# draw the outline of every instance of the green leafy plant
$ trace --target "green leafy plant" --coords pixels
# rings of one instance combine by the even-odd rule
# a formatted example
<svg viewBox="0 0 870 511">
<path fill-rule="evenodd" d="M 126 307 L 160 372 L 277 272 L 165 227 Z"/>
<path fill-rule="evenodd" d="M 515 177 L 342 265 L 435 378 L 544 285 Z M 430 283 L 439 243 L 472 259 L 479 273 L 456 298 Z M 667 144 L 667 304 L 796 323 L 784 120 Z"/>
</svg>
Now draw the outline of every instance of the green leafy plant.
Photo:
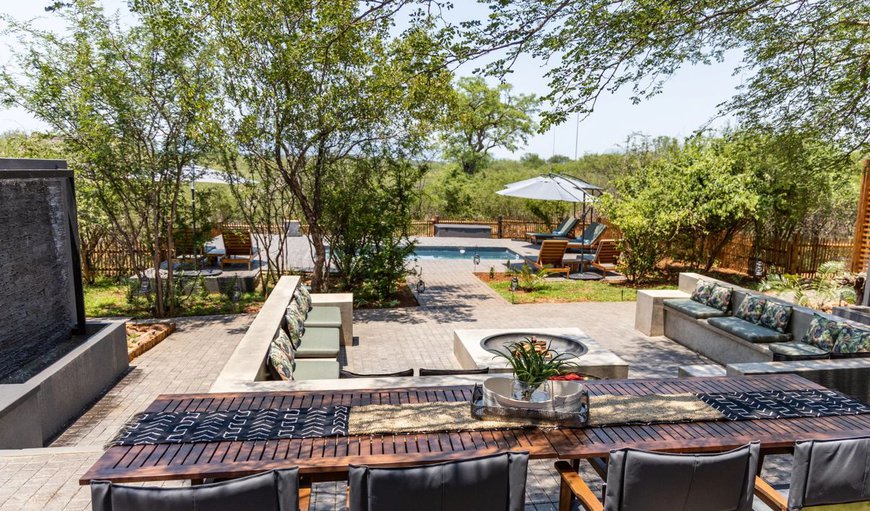
<svg viewBox="0 0 870 511">
<path fill-rule="evenodd" d="M 510 263 L 505 263 L 509 273 L 518 278 L 518 289 L 527 292 L 533 292 L 543 289 L 547 287 L 546 279 L 548 266 L 536 269 L 527 264 L 518 267 L 510 265 Z"/>
<path fill-rule="evenodd" d="M 494 267 L 491 266 L 489 270 L 489 277 L 490 279 L 494 279 L 495 277 L 495 271 Z"/>
<path fill-rule="evenodd" d="M 515 378 L 524 385 L 522 393 L 522 398 L 529 401 L 533 393 L 537 388 L 551 377 L 561 375 L 575 368 L 575 365 L 566 360 L 572 356 L 566 353 L 558 353 L 551 349 L 549 343 L 541 349 L 541 342 L 534 337 L 528 337 L 524 340 L 509 344 L 504 351 L 497 352 L 496 356 L 505 359 L 511 367 Z"/>
<path fill-rule="evenodd" d="M 762 291 L 771 291 L 779 295 L 784 295 L 799 305 L 827 311 L 832 306 L 847 303 L 855 303 L 857 297 L 854 287 L 849 285 L 852 276 L 845 268 L 845 263 L 838 261 L 829 261 L 820 265 L 815 276 L 811 279 L 802 279 L 799 275 L 775 273 L 768 275 L 758 288 Z"/>
</svg>

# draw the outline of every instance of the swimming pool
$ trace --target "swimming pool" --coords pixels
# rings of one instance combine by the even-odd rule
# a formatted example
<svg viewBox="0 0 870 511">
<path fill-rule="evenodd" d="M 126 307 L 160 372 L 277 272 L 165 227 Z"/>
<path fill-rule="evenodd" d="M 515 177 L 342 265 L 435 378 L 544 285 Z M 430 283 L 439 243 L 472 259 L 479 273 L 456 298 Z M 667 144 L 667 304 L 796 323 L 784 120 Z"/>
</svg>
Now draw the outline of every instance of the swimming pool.
<svg viewBox="0 0 870 511">
<path fill-rule="evenodd" d="M 521 256 L 513 251 L 503 247 L 449 247 L 417 246 L 413 255 L 422 260 L 473 260 L 475 254 L 479 254 L 481 260 L 496 260 L 500 261 L 513 260 L 522 260 Z"/>
</svg>

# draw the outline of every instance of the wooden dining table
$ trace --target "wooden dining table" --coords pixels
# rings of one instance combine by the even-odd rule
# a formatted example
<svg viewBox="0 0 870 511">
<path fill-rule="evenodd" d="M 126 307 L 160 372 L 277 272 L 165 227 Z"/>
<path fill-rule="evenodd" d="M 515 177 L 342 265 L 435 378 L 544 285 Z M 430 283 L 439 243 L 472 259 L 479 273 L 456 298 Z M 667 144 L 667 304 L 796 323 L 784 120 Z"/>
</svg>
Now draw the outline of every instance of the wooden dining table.
<svg viewBox="0 0 870 511">
<path fill-rule="evenodd" d="M 673 452 L 708 452 L 728 450 L 752 441 L 760 441 L 764 454 L 788 452 L 797 440 L 843 438 L 870 435 L 870 414 L 777 419 L 640 424 L 558 429 L 528 428 L 428 433 L 358 435 L 260 441 L 235 441 L 119 446 L 109 447 L 102 456 L 79 480 L 82 485 L 92 481 L 137 482 L 188 479 L 196 482 L 206 478 L 234 478 L 273 469 L 298 466 L 301 475 L 311 482 L 346 479 L 349 464 L 404 466 L 463 459 L 506 451 L 527 451 L 535 459 L 604 460 L 611 450 L 627 447 Z M 467 386 L 359 390 L 160 395 L 145 412 L 182 412 L 272 408 L 278 409 L 328 406 L 470 401 L 473 389 Z M 586 382 L 590 395 L 629 395 L 740 392 L 783 390 L 824 389 L 820 385 L 795 375 L 766 375 L 762 376 L 730 377 L 606 380 Z"/>
</svg>

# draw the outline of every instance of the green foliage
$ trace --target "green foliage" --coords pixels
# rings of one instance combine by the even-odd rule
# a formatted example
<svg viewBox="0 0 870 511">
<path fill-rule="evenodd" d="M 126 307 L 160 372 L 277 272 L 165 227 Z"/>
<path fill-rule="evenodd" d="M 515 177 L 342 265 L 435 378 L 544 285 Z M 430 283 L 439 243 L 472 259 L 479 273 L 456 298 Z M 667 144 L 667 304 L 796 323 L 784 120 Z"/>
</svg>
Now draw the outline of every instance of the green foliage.
<svg viewBox="0 0 870 511">
<path fill-rule="evenodd" d="M 518 279 L 518 289 L 527 292 L 532 292 L 544 289 L 548 286 L 547 278 L 548 274 L 546 267 L 537 269 L 528 264 L 523 264 L 518 266 L 505 263 L 506 268 L 510 274 Z"/>
<path fill-rule="evenodd" d="M 668 79 L 684 65 L 720 63 L 729 51 L 741 51 L 742 61 L 735 70 L 746 77 L 736 96 L 722 107 L 722 113 L 735 113 L 743 125 L 755 127 L 773 124 L 777 131 L 796 129 L 843 141 L 845 147 L 868 147 L 870 108 L 866 93 L 870 84 L 867 57 L 870 28 L 870 3 L 851 0 L 785 3 L 773 0 L 705 0 L 691 3 L 634 1 L 613 3 L 609 0 L 574 0 L 551 2 L 532 0 L 485 0 L 491 12 L 487 20 L 466 22 L 466 39 L 455 51 L 463 55 L 478 56 L 495 50 L 504 51 L 489 67 L 497 75 L 505 74 L 520 54 L 533 56 L 548 63 L 549 93 L 543 98 L 554 107 L 543 115 L 544 125 L 556 125 L 565 121 L 572 112 L 590 113 L 601 95 L 627 87 L 636 103 L 661 93 Z"/>
<path fill-rule="evenodd" d="M 416 184 L 424 172 L 424 168 L 405 161 L 398 161 L 387 155 L 379 158 L 360 159 L 348 161 L 344 169 L 328 187 L 324 199 L 325 207 L 322 222 L 330 248 L 330 257 L 338 272 L 339 288 L 352 292 L 358 304 L 385 304 L 395 297 L 398 285 L 409 274 L 404 261 L 414 252 L 414 245 L 408 237 L 411 220 L 411 207 L 417 200 Z"/>
<path fill-rule="evenodd" d="M 857 295 L 853 286 L 854 276 L 847 271 L 845 264 L 841 261 L 829 261 L 820 265 L 816 275 L 811 279 L 803 279 L 796 275 L 774 273 L 767 276 L 759 285 L 759 291 L 771 291 L 784 298 L 789 299 L 802 306 L 823 310 L 830 310 L 831 306 L 836 306 L 844 303 L 856 303 Z"/>
<path fill-rule="evenodd" d="M 536 339 L 532 337 L 507 345 L 504 350 L 496 352 L 497 357 L 505 359 L 511 367 L 515 378 L 527 386 L 523 395 L 524 399 L 530 399 L 532 392 L 551 377 L 563 374 L 574 368 L 574 364 L 567 361 L 572 355 L 565 353 L 559 353 L 551 349 L 548 344 L 544 350 L 538 350 L 535 345 Z"/>
<path fill-rule="evenodd" d="M 489 163 L 491 150 L 500 147 L 513 151 L 517 150 L 520 143 L 526 144 L 528 136 L 536 131 L 537 125 L 533 118 L 539 106 L 539 100 L 533 95 L 513 94 L 511 84 L 501 83 L 491 88 L 482 77 L 464 77 L 459 79 L 446 120 L 442 137 L 447 158 L 458 162 L 465 173 L 471 175 L 479 171 Z"/>
</svg>

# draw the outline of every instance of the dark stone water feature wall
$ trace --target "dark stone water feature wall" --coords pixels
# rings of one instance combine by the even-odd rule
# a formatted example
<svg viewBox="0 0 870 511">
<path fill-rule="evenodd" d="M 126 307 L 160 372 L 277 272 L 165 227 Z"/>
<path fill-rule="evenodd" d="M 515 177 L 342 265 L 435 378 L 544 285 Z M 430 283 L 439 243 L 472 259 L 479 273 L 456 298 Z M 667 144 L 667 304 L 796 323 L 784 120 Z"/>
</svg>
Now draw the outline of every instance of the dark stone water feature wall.
<svg viewBox="0 0 870 511">
<path fill-rule="evenodd" d="M 13 371 L 20 369 L 70 338 L 77 325 L 77 314 L 74 267 L 71 245 L 70 208 L 71 197 L 70 178 L 50 175 L 43 177 L 12 177 L 0 167 L 0 382 Z"/>
</svg>

